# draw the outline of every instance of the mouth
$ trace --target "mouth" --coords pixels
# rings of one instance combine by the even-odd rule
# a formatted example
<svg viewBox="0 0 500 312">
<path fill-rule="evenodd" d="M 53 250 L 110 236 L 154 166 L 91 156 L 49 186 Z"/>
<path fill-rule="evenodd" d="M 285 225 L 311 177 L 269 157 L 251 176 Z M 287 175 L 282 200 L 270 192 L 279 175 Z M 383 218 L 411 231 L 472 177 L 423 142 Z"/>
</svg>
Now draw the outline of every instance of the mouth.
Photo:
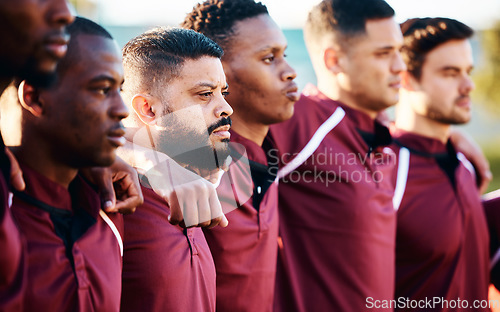
<svg viewBox="0 0 500 312">
<path fill-rule="evenodd" d="M 230 139 L 230 134 L 229 129 L 230 131 L 230 125 L 225 125 L 215 129 L 212 133 L 212 135 L 213 135 L 220 138 L 221 140 L 226 139 Z"/>
<path fill-rule="evenodd" d="M 290 101 L 294 102 L 298 101 L 300 97 L 300 93 L 298 92 L 298 88 L 296 84 L 294 82 L 289 88 L 284 91 L 285 95 Z"/>
<path fill-rule="evenodd" d="M 119 147 L 124 145 L 126 141 L 125 136 L 124 138 L 125 132 L 125 130 L 120 125 L 120 127 L 109 132 L 108 131 L 107 137 L 108 141 L 115 147 Z"/>
<path fill-rule="evenodd" d="M 59 35 L 55 35 L 49 36 L 47 40 L 45 40 L 43 45 L 46 51 L 53 56 L 59 59 L 63 58 L 66 53 L 68 48 L 68 44 L 70 37 L 69 35 L 57 34 Z"/>
<path fill-rule="evenodd" d="M 471 106 L 471 101 L 469 96 L 463 96 L 456 100 L 456 105 L 460 107 L 466 108 L 470 108 Z"/>
<path fill-rule="evenodd" d="M 401 88 L 401 80 L 397 80 L 388 84 L 390 85 L 389 86 L 390 88 L 399 89 Z"/>
</svg>

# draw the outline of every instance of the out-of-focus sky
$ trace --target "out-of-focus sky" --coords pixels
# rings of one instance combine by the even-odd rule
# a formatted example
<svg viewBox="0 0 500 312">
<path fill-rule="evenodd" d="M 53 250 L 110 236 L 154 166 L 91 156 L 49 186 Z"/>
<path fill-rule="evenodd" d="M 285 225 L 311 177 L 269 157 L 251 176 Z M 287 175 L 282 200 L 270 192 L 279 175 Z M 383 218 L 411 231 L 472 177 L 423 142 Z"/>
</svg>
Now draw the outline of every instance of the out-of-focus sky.
<svg viewBox="0 0 500 312">
<path fill-rule="evenodd" d="M 99 6 L 99 13 L 98 20 L 102 23 L 108 25 L 177 25 L 198 1 L 184 0 L 90 0 Z M 411 17 L 440 16 L 455 18 L 477 29 L 489 28 L 495 19 L 500 19 L 500 0 L 386 0 L 395 9 L 397 21 L 401 22 Z M 311 6 L 319 2 L 319 0 L 260 0 L 267 5 L 271 15 L 282 28 L 301 28 L 305 20 L 307 13 Z"/>
</svg>

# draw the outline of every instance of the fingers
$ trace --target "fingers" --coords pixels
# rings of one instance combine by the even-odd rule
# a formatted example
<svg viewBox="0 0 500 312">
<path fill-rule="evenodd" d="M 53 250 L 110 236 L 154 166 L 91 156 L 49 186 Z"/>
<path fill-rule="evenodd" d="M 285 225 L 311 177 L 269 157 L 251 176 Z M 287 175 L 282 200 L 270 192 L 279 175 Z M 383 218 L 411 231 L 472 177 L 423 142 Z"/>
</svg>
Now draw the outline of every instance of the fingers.
<svg viewBox="0 0 500 312">
<path fill-rule="evenodd" d="M 111 172 L 110 168 L 104 167 L 94 167 L 90 168 L 82 169 L 81 172 L 87 179 L 96 185 L 99 190 L 99 193 L 101 201 L 101 206 L 104 211 L 108 212 L 116 212 L 115 210 L 116 200 L 115 193 L 112 181 Z"/>
<path fill-rule="evenodd" d="M 114 211 L 125 215 L 134 213 L 137 207 L 141 205 L 143 202 L 142 194 L 141 192 L 141 196 L 130 196 L 124 200 L 118 201 L 117 202 Z"/>
<path fill-rule="evenodd" d="M 485 191 L 492 179 L 492 174 L 490 170 L 490 166 L 488 161 L 483 152 L 477 143 L 471 137 L 464 133 L 455 129 L 451 129 L 450 137 L 457 151 L 461 152 L 472 164 L 474 166 L 477 176 L 477 184 L 481 193 Z"/>
<path fill-rule="evenodd" d="M 25 188 L 25 183 L 22 174 L 22 170 L 21 170 L 17 161 L 11 151 L 7 148 L 5 148 L 5 151 L 10 161 L 11 165 L 11 167 L 10 182 L 13 188 L 19 191 L 23 191 Z"/>
<path fill-rule="evenodd" d="M 183 220 L 183 216 L 181 208 L 177 197 L 177 193 L 175 191 L 171 193 L 166 197 L 164 195 L 164 199 L 169 203 L 170 208 L 170 212 L 169 221 L 172 225 L 176 225 L 180 224 Z"/>
<path fill-rule="evenodd" d="M 136 209 L 136 207 L 141 205 L 144 201 L 143 195 L 141 189 L 140 183 L 137 172 L 134 168 L 125 163 L 121 158 L 117 157 L 114 164 L 110 168 L 112 174 L 111 178 L 113 189 L 117 200 L 113 212 L 119 212 L 123 214 L 132 214 Z"/>
<path fill-rule="evenodd" d="M 198 202 L 198 197 L 203 198 L 204 191 L 198 187 L 199 192 L 194 192 L 193 189 L 187 189 L 184 187 L 181 193 L 178 192 L 179 205 L 180 205 L 183 216 L 183 220 L 185 224 L 185 227 L 194 227 L 199 225 L 199 216 L 198 209 L 199 211 Z"/>
<path fill-rule="evenodd" d="M 479 184 L 479 188 L 480 194 L 481 194 L 485 193 L 488 188 L 489 185 L 493 178 L 492 172 L 488 170 L 486 171 L 481 171 L 483 172 L 477 171 L 480 172 L 479 177 L 480 175 L 478 186 Z"/>
<path fill-rule="evenodd" d="M 188 184 L 177 186 L 175 190 L 166 196 L 164 196 L 165 200 L 169 203 L 171 213 L 169 217 L 169 222 L 174 225 L 179 225 L 183 227 L 205 227 L 212 228 L 218 225 L 227 226 L 228 222 L 222 211 L 222 208 L 213 185 L 205 180 L 199 179 Z"/>
<path fill-rule="evenodd" d="M 183 185 L 184 186 L 177 187 L 175 191 L 173 191 L 165 196 L 164 195 L 164 199 L 168 202 L 170 207 L 170 211 L 169 222 L 174 225 L 178 225 L 184 228 L 192 227 L 199 225 L 198 203 L 198 196 L 195 191 Z"/>
<path fill-rule="evenodd" d="M 216 192 L 214 188 L 213 190 L 214 191 L 210 193 L 209 198 L 210 205 L 212 218 L 211 223 L 208 227 L 208 228 L 212 228 L 218 225 L 222 227 L 226 227 L 228 225 L 228 221 L 223 212 L 221 203 L 220 202 Z"/>
</svg>

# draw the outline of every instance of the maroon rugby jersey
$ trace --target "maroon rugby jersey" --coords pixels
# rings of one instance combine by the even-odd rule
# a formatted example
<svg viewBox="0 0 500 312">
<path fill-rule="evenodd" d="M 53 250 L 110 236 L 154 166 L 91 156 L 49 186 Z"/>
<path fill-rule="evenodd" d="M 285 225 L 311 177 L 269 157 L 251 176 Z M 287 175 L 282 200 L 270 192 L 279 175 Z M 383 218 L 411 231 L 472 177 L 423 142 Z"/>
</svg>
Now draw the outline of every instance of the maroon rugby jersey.
<svg viewBox="0 0 500 312">
<path fill-rule="evenodd" d="M 490 236 L 490 251 L 491 265 L 490 263 L 491 270 L 490 275 L 491 281 L 497 289 L 500 289 L 500 189 L 486 195 L 489 198 L 483 202 L 484 207 L 488 225 Z"/>
<path fill-rule="evenodd" d="M 236 209 L 226 214 L 229 224 L 226 228 L 218 227 L 204 231 L 205 235 L 213 256 L 217 273 L 217 311 L 250 311 L 261 312 L 272 311 L 276 269 L 278 226 L 277 185 L 274 181 L 278 163 L 272 159 L 269 165 L 266 150 L 272 152 L 274 144 L 270 135 L 265 139 L 264 148 L 231 130 L 231 142 L 240 144 L 245 148 L 251 171 L 251 176 L 241 176 L 248 173 L 238 159 L 238 155 L 233 155 L 233 163 L 230 167 L 229 172 L 225 174 L 217 190 L 224 211 L 233 208 L 231 198 L 234 198 L 233 188 L 238 185 L 237 181 L 246 181 L 245 185 L 252 185 L 253 197 L 243 203 Z"/>
<path fill-rule="evenodd" d="M 275 311 L 330 311 L 355 312 L 364 311 L 376 300 L 391 300 L 394 294 L 394 258 L 396 217 L 392 202 L 394 187 L 391 179 L 396 163 L 395 155 L 389 148 L 383 147 L 391 142 L 389 130 L 373 120 L 367 115 L 330 99 L 313 86 L 308 84 L 296 106 L 294 116 L 290 120 L 271 127 L 271 131 L 281 154 L 280 159 L 284 166 L 280 171 L 284 172 L 301 151 L 312 146 L 313 154 L 279 181 L 279 205 L 281 246 L 278 253 L 277 284 L 275 300 Z M 324 132 L 324 138 L 315 134 Z"/>
<path fill-rule="evenodd" d="M 9 205 L 9 190 L 7 182 L 10 176 L 10 163 L 5 153 L 5 148 L 3 140 L 0 135 L 0 163 L 2 171 L 0 174 L 0 265 L 0 311 L 17 311 L 21 310 L 22 298 L 23 290 L 26 285 L 25 278 L 25 262 L 23 254 L 23 247 L 18 229 L 13 221 Z"/>
<path fill-rule="evenodd" d="M 186 229 L 169 224 L 168 217 L 170 211 L 167 203 L 151 189 L 142 186 L 144 198 L 144 204 L 138 207 L 134 214 L 124 216 L 125 231 L 124 240 L 123 277 L 121 311 L 135 312 L 140 311 L 156 312 L 173 311 L 179 312 L 206 311 L 215 311 L 216 282 L 215 269 L 212 257 L 201 228 L 192 228 Z"/>
<path fill-rule="evenodd" d="M 461 155 L 458 157 L 451 143 L 444 144 L 438 140 L 401 130 L 395 130 L 394 137 L 398 145 L 409 150 L 409 161 L 400 157 L 399 163 L 400 168 L 403 161 L 409 163 L 409 168 L 404 189 L 397 183 L 396 194 L 403 194 L 397 213 L 396 260 L 396 299 L 406 303 L 400 297 L 416 300 L 432 299 L 436 297 L 449 301 L 466 300 L 470 308 L 476 300 L 487 300 L 489 281 L 489 239 L 485 216 L 473 173 L 467 167 L 472 165 Z M 432 311 L 457 311 L 456 305 L 443 303 L 434 305 Z M 406 304 L 402 304 L 397 311 L 414 311 Z M 473 311 L 490 311 L 478 308 Z"/>
<path fill-rule="evenodd" d="M 119 231 L 123 227 L 121 214 L 107 215 L 102 212 L 100 198 L 95 190 L 79 176 L 72 181 L 68 189 L 52 181 L 25 165 L 21 164 L 26 185 L 25 193 L 16 193 L 13 201 L 12 212 L 27 243 L 27 284 L 24 300 L 24 308 L 28 311 L 118 311 L 120 302 L 121 270 L 121 237 Z"/>
</svg>

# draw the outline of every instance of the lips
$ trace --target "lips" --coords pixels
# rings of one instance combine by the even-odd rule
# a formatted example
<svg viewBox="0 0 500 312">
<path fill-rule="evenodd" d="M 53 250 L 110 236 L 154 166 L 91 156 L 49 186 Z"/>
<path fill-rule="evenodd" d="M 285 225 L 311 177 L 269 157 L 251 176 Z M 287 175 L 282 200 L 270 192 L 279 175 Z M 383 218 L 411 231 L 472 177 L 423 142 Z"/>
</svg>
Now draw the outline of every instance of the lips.
<svg viewBox="0 0 500 312">
<path fill-rule="evenodd" d="M 390 83 L 389 86 L 389 87 L 399 89 L 401 88 L 401 80 L 397 80 L 395 81 Z"/>
<path fill-rule="evenodd" d="M 470 108 L 471 104 L 471 101 L 469 96 L 462 96 L 456 100 L 456 105 L 460 107 L 469 108 Z"/>
<path fill-rule="evenodd" d="M 68 48 L 68 44 L 70 36 L 68 35 L 58 34 L 56 35 L 52 35 L 47 38 L 44 42 L 43 45 L 47 52 L 57 58 L 60 59 L 66 54 Z"/>
<path fill-rule="evenodd" d="M 286 89 L 285 90 L 284 92 L 286 96 L 289 100 L 294 102 L 298 101 L 300 97 L 300 93 L 298 92 L 298 88 L 296 84 L 292 82 L 291 86 Z"/>
<path fill-rule="evenodd" d="M 215 129 L 211 134 L 221 138 L 222 139 L 228 139 L 230 138 L 230 134 L 229 129 L 230 131 L 230 125 L 225 125 Z"/>
<path fill-rule="evenodd" d="M 108 140 L 113 146 L 118 147 L 122 146 L 125 144 L 126 140 L 124 136 L 125 135 L 125 131 L 122 126 L 119 126 L 119 128 L 113 130 L 109 132 L 108 131 L 107 138 Z"/>
</svg>

